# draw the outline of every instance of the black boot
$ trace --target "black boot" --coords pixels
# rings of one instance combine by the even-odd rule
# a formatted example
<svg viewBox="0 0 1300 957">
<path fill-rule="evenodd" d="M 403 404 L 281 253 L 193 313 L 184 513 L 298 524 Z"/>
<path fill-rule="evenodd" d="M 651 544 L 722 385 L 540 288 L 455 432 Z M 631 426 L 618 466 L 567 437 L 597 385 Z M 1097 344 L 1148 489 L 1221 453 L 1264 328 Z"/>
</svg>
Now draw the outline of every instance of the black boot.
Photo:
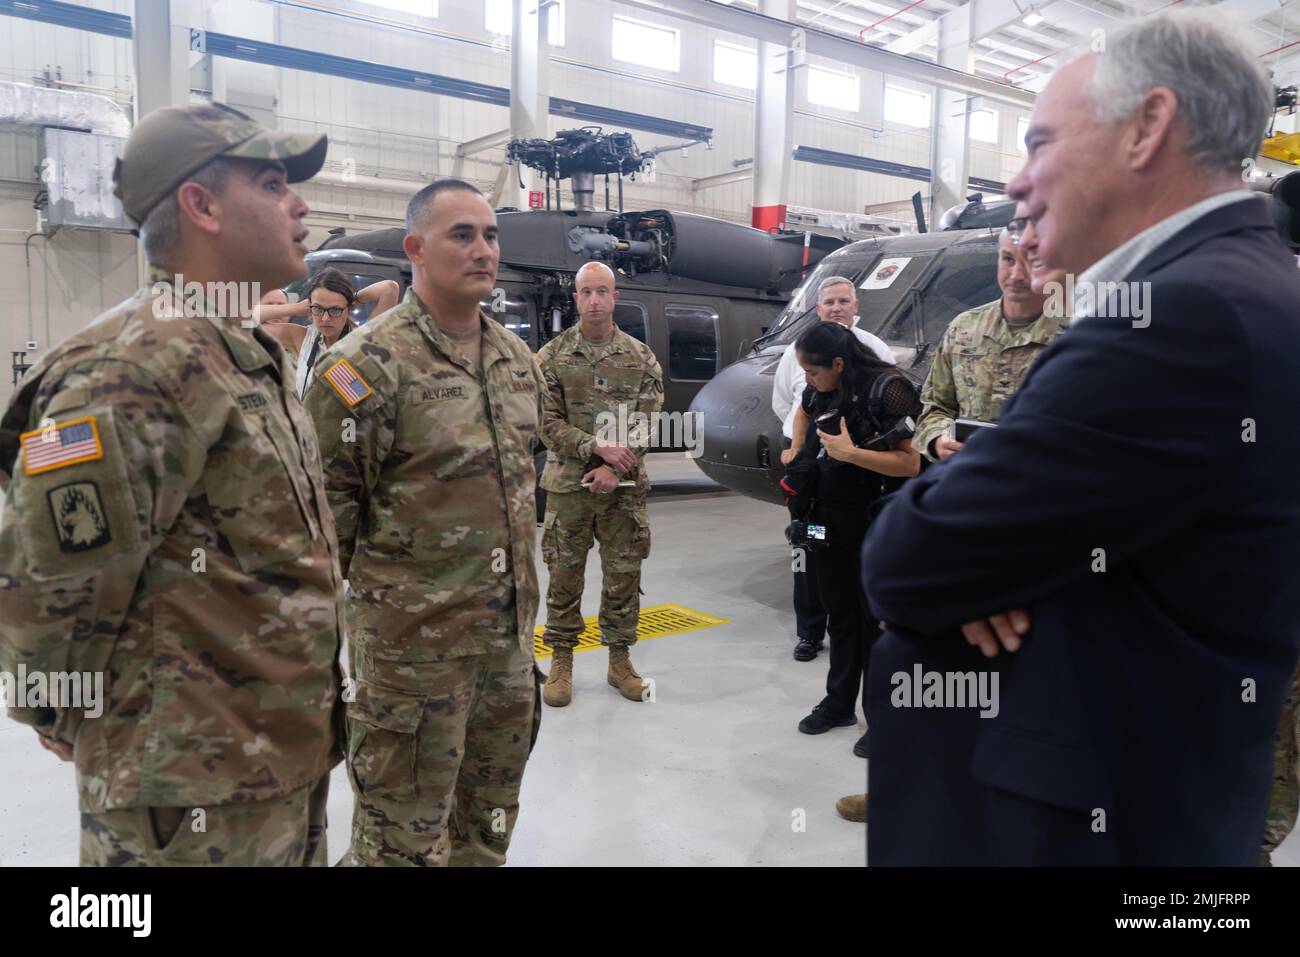
<svg viewBox="0 0 1300 957">
<path fill-rule="evenodd" d="M 823 641 L 814 641 L 802 637 L 798 639 L 793 655 L 794 659 L 798 661 L 807 661 L 815 659 L 823 647 Z"/>
</svg>

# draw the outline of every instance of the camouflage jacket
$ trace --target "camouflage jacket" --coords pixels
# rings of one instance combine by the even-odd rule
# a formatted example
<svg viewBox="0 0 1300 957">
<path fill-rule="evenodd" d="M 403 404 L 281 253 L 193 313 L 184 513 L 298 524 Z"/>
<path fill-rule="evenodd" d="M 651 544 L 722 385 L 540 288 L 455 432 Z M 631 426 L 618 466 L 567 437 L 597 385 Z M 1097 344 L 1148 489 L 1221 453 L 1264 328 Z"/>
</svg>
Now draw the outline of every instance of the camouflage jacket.
<svg viewBox="0 0 1300 957">
<path fill-rule="evenodd" d="M 319 360 L 304 402 L 316 425 L 325 467 L 325 483 L 338 530 L 344 575 L 351 586 L 348 611 L 350 649 L 392 662 L 427 662 L 518 648 L 531 654 L 539 591 L 534 561 L 536 477 L 531 453 L 538 436 L 543 381 L 530 351 L 518 337 L 492 320 L 484 320 L 480 371 L 472 368 L 432 319 L 412 289 L 400 304 L 342 339 Z"/>
<path fill-rule="evenodd" d="M 912 445 L 933 461 L 937 461 L 932 446 L 935 439 L 948 432 L 957 417 L 995 421 L 1003 404 L 1018 388 L 1037 356 L 1065 327 L 1065 319 L 1043 315 L 1018 332 L 1013 332 L 1003 319 L 1000 300 L 961 313 L 951 321 L 940 342 L 921 394 L 923 408 Z"/>
<path fill-rule="evenodd" d="M 605 462 L 592 452 L 598 436 L 602 444 L 624 444 L 635 450 L 638 460 L 635 474 L 619 475 L 623 479 L 634 479 L 642 491 L 650 487 L 643 463 L 655 417 L 663 405 L 663 380 L 661 368 L 651 348 L 616 327 L 611 342 L 594 345 L 584 338 L 577 324 L 546 344 L 538 353 L 546 384 L 542 429 L 548 455 L 540 486 L 550 492 L 581 491 L 581 476 Z M 642 415 L 645 423 L 641 429 L 635 428 Z"/>
<path fill-rule="evenodd" d="M 208 806 L 276 797 L 316 781 L 338 762 L 342 582 L 314 431 L 286 381 L 282 352 L 270 337 L 206 310 L 202 318 L 155 311 L 155 296 L 147 287 L 60 345 L 27 373 L 0 420 L 0 481 L 6 489 L 0 521 L 0 670 L 103 674 L 102 714 L 65 706 L 13 709 L 9 715 L 54 739 L 73 744 L 81 807 L 93 813 L 125 806 Z"/>
</svg>

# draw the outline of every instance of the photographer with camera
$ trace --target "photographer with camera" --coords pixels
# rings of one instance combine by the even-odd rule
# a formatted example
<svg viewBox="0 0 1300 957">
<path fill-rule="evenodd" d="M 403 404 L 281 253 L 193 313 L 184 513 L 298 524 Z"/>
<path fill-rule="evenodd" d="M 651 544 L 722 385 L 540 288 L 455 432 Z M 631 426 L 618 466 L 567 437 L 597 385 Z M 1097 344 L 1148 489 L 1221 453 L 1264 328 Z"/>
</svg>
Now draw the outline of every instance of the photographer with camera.
<svg viewBox="0 0 1300 957">
<path fill-rule="evenodd" d="M 823 278 L 817 286 L 816 312 L 819 321 L 837 323 L 851 331 L 860 342 L 883 361 L 894 363 L 893 351 L 882 340 L 857 326 L 859 301 L 854 281 L 844 276 L 834 275 Z M 795 661 L 809 661 L 815 659 L 821 650 L 826 630 L 827 611 L 821 606 L 814 571 L 805 562 L 805 567 L 795 566 L 793 600 L 797 626 L 797 639 L 793 654 Z M 796 358 L 795 343 L 791 343 L 782 355 L 773 378 L 772 409 L 782 422 L 784 449 L 781 458 L 782 465 L 787 464 L 794 458 L 792 431 L 806 383 L 805 375 Z"/>
<path fill-rule="evenodd" d="M 792 456 L 785 481 L 793 513 L 792 546 L 801 547 L 816 573 L 820 596 L 829 618 L 830 664 L 826 696 L 798 726 L 804 734 L 821 734 L 833 728 L 856 724 L 856 705 L 860 689 L 865 703 L 866 674 L 870 645 L 880 633 L 860 590 L 860 554 L 874 501 L 920 471 L 920 456 L 912 447 L 911 438 L 921 406 L 915 385 L 895 367 L 873 355 L 849 330 L 833 322 L 821 322 L 804 332 L 795 343 L 797 359 L 808 379 L 792 434 Z M 867 757 L 866 734 L 853 748 L 856 755 Z"/>
</svg>

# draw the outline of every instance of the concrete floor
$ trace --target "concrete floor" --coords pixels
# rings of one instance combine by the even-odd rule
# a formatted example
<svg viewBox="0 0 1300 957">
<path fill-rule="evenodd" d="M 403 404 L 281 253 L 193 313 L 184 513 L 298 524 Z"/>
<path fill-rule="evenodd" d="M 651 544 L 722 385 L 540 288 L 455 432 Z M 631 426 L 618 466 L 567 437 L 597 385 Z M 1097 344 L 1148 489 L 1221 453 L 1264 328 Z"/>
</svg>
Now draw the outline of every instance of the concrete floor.
<svg viewBox="0 0 1300 957">
<path fill-rule="evenodd" d="M 729 620 L 729 624 L 641 642 L 633 652 L 638 671 L 656 681 L 654 702 L 628 702 L 605 682 L 606 653 L 600 649 L 576 654 L 574 701 L 565 709 L 546 708 L 539 742 L 527 768 L 510 859 L 511 866 L 602 865 L 861 865 L 865 858 L 865 827 L 841 820 L 833 808 L 837 797 L 865 789 L 868 762 L 853 756 L 851 748 L 865 725 L 812 737 L 797 733 L 796 724 L 824 694 L 826 655 L 810 663 L 794 662 L 788 551 L 782 541 L 785 511 L 725 492 L 705 479 L 690 460 L 674 455 L 653 455 L 649 466 L 657 488 L 649 503 L 654 547 L 643 572 L 644 606 L 673 603 Z M 29 728 L 0 719 L 0 855 L 0 865 L 75 865 L 79 835 L 72 770 L 38 747 Z M 330 860 L 338 860 L 347 844 L 353 797 L 341 766 L 332 775 L 328 811 Z M 584 616 L 598 612 L 599 564 L 595 549 L 589 559 Z M 1277 865 L 1300 865 L 1300 829 L 1274 855 Z"/>
</svg>

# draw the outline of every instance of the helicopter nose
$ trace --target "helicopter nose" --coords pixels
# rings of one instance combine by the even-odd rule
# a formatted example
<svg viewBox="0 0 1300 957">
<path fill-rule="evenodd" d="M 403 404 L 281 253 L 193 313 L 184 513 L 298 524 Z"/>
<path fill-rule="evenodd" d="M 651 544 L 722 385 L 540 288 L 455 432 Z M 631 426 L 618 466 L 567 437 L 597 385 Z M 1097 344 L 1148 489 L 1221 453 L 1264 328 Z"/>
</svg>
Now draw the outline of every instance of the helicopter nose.
<svg viewBox="0 0 1300 957">
<path fill-rule="evenodd" d="M 697 464 L 711 478 L 733 489 L 777 503 L 784 501 L 779 483 L 783 470 L 779 462 L 782 445 L 781 423 L 771 408 L 774 370 L 779 358 L 779 354 L 754 356 L 729 365 L 699 391 L 690 407 L 701 443 Z"/>
</svg>

